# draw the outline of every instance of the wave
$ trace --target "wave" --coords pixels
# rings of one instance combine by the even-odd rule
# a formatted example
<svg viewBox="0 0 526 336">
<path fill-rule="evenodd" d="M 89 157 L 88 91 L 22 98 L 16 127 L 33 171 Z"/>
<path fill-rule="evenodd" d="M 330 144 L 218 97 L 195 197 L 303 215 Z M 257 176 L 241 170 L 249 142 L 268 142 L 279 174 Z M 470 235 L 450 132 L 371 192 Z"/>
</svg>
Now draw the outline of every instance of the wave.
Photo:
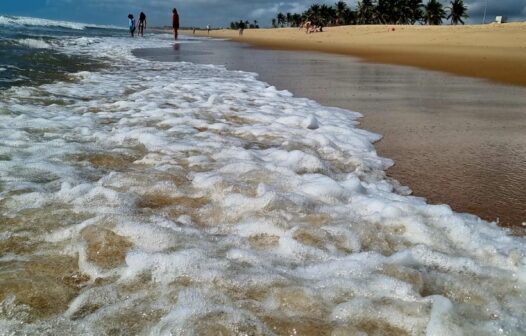
<svg viewBox="0 0 526 336">
<path fill-rule="evenodd" d="M 17 44 L 31 48 L 38 49 L 51 49 L 52 45 L 45 41 L 41 39 L 24 38 L 26 39 L 21 39 L 16 41 Z"/>
<path fill-rule="evenodd" d="M 55 27 L 59 27 L 71 29 L 76 30 L 83 30 L 87 28 L 110 29 L 125 29 L 125 28 L 116 26 L 108 25 L 99 25 L 84 23 L 65 21 L 53 20 L 40 18 L 17 16 L 0 16 L 0 26 L 4 25 L 5 26 L 11 25 L 30 26 Z"/>
</svg>

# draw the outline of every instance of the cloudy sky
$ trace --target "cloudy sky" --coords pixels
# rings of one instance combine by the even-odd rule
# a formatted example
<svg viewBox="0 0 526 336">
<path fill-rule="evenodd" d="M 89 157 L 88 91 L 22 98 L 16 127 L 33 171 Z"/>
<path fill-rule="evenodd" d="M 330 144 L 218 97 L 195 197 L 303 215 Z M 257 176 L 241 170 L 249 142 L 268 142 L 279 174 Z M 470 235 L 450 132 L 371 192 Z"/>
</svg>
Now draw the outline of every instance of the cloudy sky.
<svg viewBox="0 0 526 336">
<path fill-rule="evenodd" d="M 147 15 L 150 25 L 170 25 L 171 15 L 171 8 L 177 7 L 181 17 L 182 26 L 205 26 L 209 24 L 215 27 L 226 26 L 232 21 L 241 19 L 256 20 L 263 26 L 269 26 L 272 18 L 278 12 L 300 12 L 306 9 L 311 3 L 320 3 L 333 4 L 337 0 L 180 0 L 176 1 L 166 0 L 0 0 L 0 15 L 20 15 L 103 24 L 112 24 L 122 26 L 127 24 L 126 18 L 128 13 L 138 13 L 143 10 Z M 497 15 L 506 15 L 510 21 L 526 21 L 526 0 L 463 0 L 468 7 L 469 23 L 481 23 L 486 1 L 487 1 L 487 17 L 493 19 Z M 358 0 L 346 0 L 348 4 L 354 7 Z M 448 5 L 450 0 L 440 0 L 444 5 Z"/>
</svg>

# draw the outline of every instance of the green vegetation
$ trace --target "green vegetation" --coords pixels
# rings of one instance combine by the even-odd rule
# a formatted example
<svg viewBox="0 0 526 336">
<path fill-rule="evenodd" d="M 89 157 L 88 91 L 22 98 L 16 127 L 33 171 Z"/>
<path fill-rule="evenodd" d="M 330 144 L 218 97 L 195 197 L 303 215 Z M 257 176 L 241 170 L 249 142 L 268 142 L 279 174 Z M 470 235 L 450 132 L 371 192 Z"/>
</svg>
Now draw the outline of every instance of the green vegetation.
<svg viewBox="0 0 526 336">
<path fill-rule="evenodd" d="M 450 2 L 451 6 L 445 9 L 439 0 L 430 0 L 425 4 L 420 0 L 361 0 L 353 10 L 345 1 L 338 1 L 332 6 L 316 4 L 311 5 L 309 9 L 300 14 L 296 13 L 279 13 L 272 20 L 272 27 L 299 27 L 303 22 L 310 21 L 314 24 L 320 26 L 328 26 L 358 24 L 414 24 L 418 23 L 422 24 L 437 25 L 442 24 L 444 19 L 450 20 L 451 24 L 464 24 L 463 18 L 467 18 L 467 9 L 462 0 L 454 0 Z"/>
<path fill-rule="evenodd" d="M 430 0 L 425 6 L 424 21 L 429 25 L 438 25 L 442 24 L 442 20 L 446 17 L 446 13 L 441 3 L 436 0 Z"/>
<path fill-rule="evenodd" d="M 450 2 L 451 6 L 449 8 L 448 6 L 449 14 L 447 17 L 448 20 L 451 20 L 451 24 L 457 25 L 459 23 L 464 24 L 463 18 L 468 18 L 467 12 L 467 8 L 464 4 L 462 0 L 454 0 Z"/>
<path fill-rule="evenodd" d="M 258 21 L 256 20 L 253 21 L 253 23 L 251 23 L 247 20 L 244 21 L 242 20 L 238 21 L 234 21 L 230 23 L 230 29 L 236 29 L 234 30 L 240 29 L 244 29 L 248 28 L 253 29 L 259 29 Z"/>
</svg>

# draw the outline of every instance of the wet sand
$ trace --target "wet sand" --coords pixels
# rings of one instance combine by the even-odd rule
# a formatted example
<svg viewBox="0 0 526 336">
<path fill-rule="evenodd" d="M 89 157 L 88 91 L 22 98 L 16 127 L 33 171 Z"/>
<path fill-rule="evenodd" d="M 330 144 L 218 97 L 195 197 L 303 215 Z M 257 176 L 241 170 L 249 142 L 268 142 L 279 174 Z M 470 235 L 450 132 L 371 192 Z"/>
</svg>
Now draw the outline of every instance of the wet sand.
<svg viewBox="0 0 526 336">
<path fill-rule="evenodd" d="M 408 67 L 367 63 L 351 57 L 317 53 L 255 49 L 239 43 L 209 40 L 203 43 L 177 45 L 174 49 L 143 49 L 134 51 L 140 57 L 164 61 L 185 61 L 226 65 L 228 69 L 258 72 L 262 80 L 300 96 L 308 97 L 327 105 L 336 106 L 364 113 L 360 127 L 382 134 L 384 138 L 376 144 L 379 154 L 394 159 L 396 163 L 387 173 L 411 188 L 415 195 L 427 198 L 430 203 L 448 203 L 456 211 L 474 213 L 487 220 L 498 221 L 501 225 L 519 228 L 526 218 L 526 133 L 526 88 L 495 84 L 486 81 Z"/>
<path fill-rule="evenodd" d="M 461 75 L 484 78 L 503 83 L 526 86 L 526 23 L 454 26 L 448 25 L 439 26 L 369 25 L 330 27 L 325 28 L 323 33 L 306 34 L 297 28 L 263 29 L 247 29 L 241 37 L 236 30 L 212 30 L 210 36 L 215 37 L 228 38 L 262 47 L 292 50 L 309 50 L 357 56 L 373 62 L 415 66 L 423 68 L 448 72 Z M 196 34 L 206 35 L 206 31 L 197 31 Z"/>
</svg>

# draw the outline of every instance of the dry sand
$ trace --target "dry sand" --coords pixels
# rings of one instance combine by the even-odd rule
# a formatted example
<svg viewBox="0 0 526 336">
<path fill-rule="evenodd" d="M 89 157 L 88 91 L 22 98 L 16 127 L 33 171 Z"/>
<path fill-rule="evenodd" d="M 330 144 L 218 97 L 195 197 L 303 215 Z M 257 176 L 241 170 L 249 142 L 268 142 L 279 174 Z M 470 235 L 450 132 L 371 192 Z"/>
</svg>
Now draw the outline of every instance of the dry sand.
<svg viewBox="0 0 526 336">
<path fill-rule="evenodd" d="M 407 65 L 448 72 L 460 75 L 484 78 L 503 83 L 526 86 L 526 23 L 455 26 L 423 26 L 385 25 L 327 27 L 323 33 L 306 34 L 303 30 L 295 28 L 265 29 L 247 29 L 241 37 L 235 30 L 214 30 L 209 33 L 211 37 L 227 38 L 269 48 L 297 50 L 310 50 L 358 56 L 374 62 Z M 196 35 L 207 36 L 207 31 L 196 31 Z M 192 31 L 186 31 L 185 34 L 191 35 Z"/>
</svg>

